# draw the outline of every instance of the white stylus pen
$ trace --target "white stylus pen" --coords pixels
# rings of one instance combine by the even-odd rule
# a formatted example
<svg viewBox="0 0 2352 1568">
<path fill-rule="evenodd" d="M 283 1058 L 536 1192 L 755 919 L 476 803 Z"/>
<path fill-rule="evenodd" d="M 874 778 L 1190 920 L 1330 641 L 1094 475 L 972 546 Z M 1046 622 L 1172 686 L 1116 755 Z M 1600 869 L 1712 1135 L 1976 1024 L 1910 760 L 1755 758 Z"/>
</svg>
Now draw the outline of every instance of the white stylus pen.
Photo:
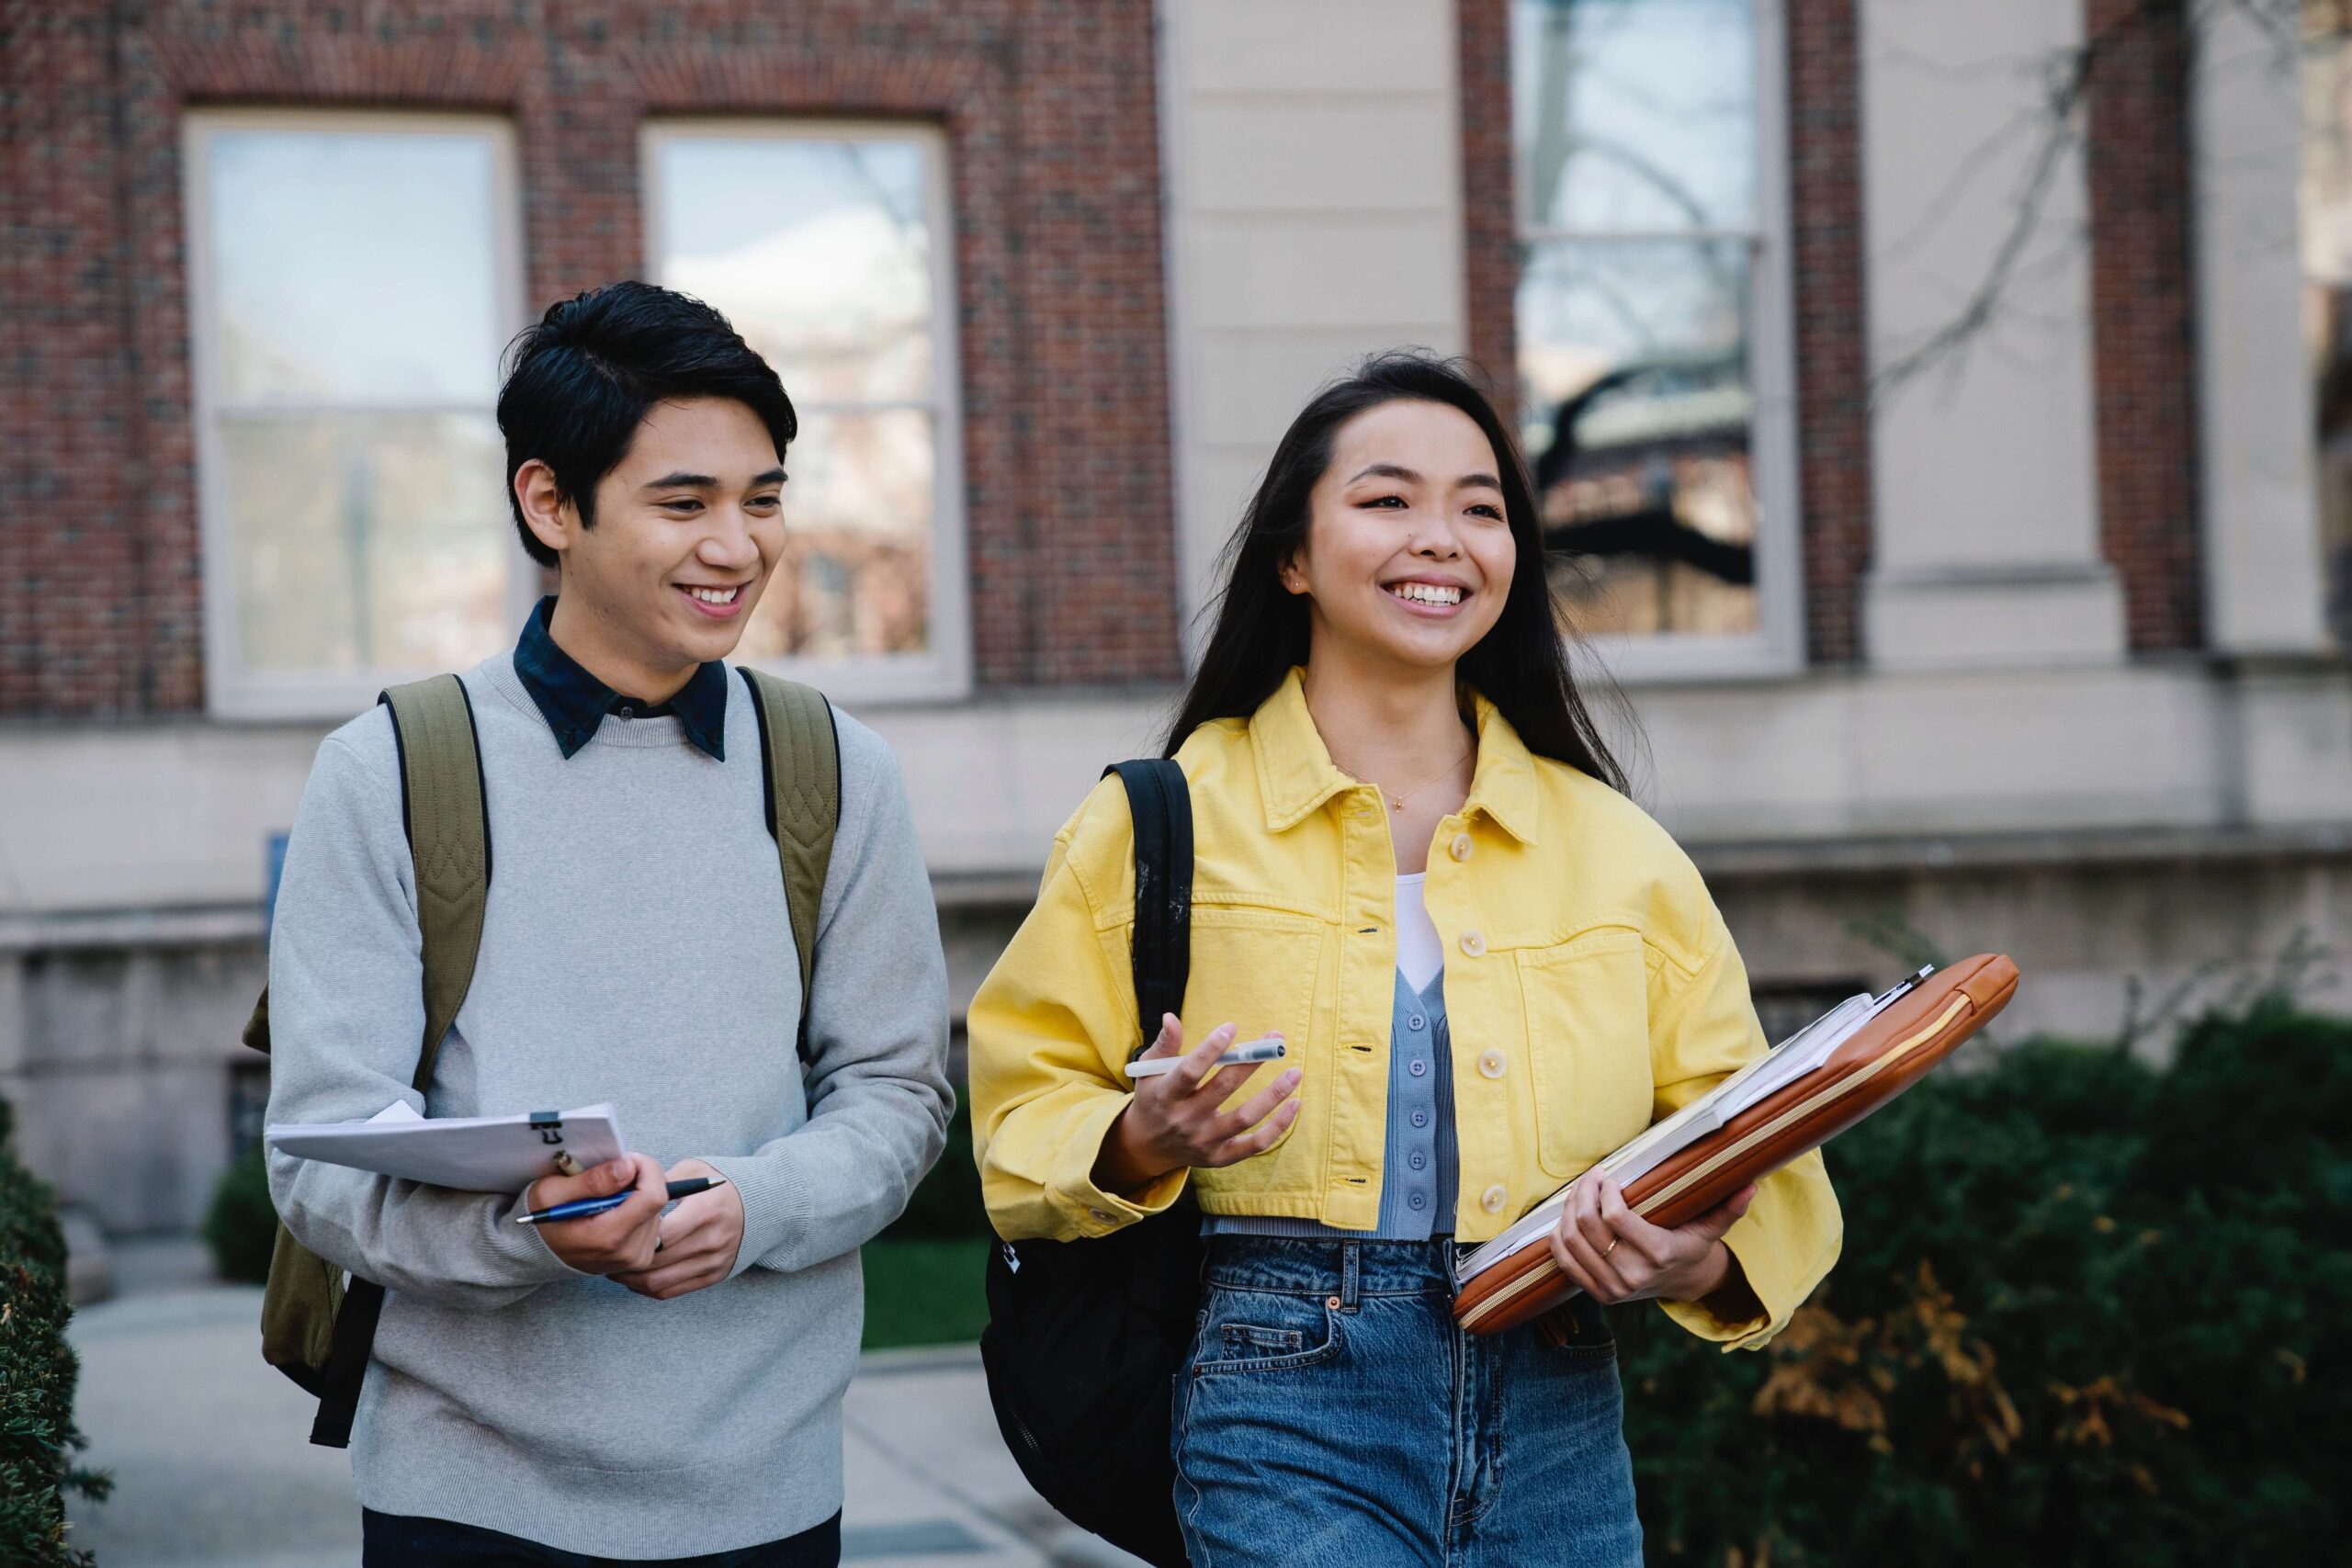
<svg viewBox="0 0 2352 1568">
<path fill-rule="evenodd" d="M 1280 1035 L 1268 1035 L 1230 1048 L 1217 1058 L 1215 1067 L 1261 1063 L 1283 1058 L 1286 1055 L 1286 1043 Z M 1130 1062 L 1124 1069 L 1130 1077 L 1139 1078 L 1165 1074 L 1172 1070 L 1185 1059 L 1182 1054 Z"/>
</svg>

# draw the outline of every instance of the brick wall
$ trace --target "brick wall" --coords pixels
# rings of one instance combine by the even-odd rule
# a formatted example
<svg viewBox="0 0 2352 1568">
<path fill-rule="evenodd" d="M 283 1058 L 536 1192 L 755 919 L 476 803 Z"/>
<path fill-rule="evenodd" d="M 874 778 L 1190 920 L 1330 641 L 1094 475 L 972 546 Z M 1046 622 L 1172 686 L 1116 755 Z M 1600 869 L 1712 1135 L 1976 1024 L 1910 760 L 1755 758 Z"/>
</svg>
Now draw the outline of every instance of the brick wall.
<svg viewBox="0 0 2352 1568">
<path fill-rule="evenodd" d="M 1516 231 L 1511 113 L 1510 0 L 1457 0 L 1467 333 L 1470 357 L 1487 372 L 1508 423 L 1515 420 L 1517 400 L 1515 307 L 1520 254 Z"/>
<path fill-rule="evenodd" d="M 1860 64 L 1855 0 L 1787 0 L 1789 158 L 1806 644 L 1809 660 L 1817 664 L 1850 664 L 1860 658 L 1860 595 L 1871 546 L 1871 423 L 1864 305 Z"/>
<path fill-rule="evenodd" d="M 1150 0 L 850 0 L 560 5 L 548 0 L 119 5 L 0 0 L 8 99 L 0 111 L 0 397 L 7 436 L 0 470 L 0 715 L 130 716 L 198 710 L 202 700 L 201 604 L 179 169 L 179 111 L 204 103 L 469 108 L 509 115 L 520 144 L 528 288 L 533 305 L 644 269 L 637 135 L 644 116 L 682 112 L 920 117 L 944 123 L 950 137 L 961 321 L 971 613 L 977 680 L 990 686 L 1159 680 L 1179 671 Z"/>
<path fill-rule="evenodd" d="M 2102 550 L 2122 582 L 2130 648 L 2137 651 L 2192 649 L 2203 638 L 2193 299 L 2188 43 L 2183 0 L 2084 0 L 2089 55 L 2087 145 L 2098 479 Z"/>
</svg>

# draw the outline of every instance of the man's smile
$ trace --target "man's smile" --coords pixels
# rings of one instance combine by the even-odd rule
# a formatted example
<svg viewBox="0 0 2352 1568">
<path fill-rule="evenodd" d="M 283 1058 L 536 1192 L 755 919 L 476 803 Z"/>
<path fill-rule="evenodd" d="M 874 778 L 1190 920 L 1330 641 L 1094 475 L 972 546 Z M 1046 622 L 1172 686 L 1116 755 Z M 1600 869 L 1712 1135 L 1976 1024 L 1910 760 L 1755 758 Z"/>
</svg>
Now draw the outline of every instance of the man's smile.
<svg viewBox="0 0 2352 1568">
<path fill-rule="evenodd" d="M 750 584 L 740 583 L 729 585 L 674 584 L 694 608 L 702 615 L 716 619 L 729 619 L 741 611 L 744 591 Z"/>
</svg>

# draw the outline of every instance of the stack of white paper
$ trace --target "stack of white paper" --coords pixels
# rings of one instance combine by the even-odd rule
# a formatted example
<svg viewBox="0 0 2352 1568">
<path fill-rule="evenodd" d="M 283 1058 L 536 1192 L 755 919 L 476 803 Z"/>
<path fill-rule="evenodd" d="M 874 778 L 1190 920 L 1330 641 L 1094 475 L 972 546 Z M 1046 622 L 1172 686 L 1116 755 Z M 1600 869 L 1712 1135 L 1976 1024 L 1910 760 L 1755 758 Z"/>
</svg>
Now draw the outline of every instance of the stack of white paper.
<svg viewBox="0 0 2352 1568">
<path fill-rule="evenodd" d="M 615 1108 L 607 1102 L 573 1111 L 497 1117 L 424 1119 L 403 1101 L 366 1122 L 310 1125 L 271 1125 L 265 1134 L 267 1146 L 286 1154 L 460 1190 L 518 1193 L 539 1178 L 583 1171 L 627 1153 Z"/>
</svg>

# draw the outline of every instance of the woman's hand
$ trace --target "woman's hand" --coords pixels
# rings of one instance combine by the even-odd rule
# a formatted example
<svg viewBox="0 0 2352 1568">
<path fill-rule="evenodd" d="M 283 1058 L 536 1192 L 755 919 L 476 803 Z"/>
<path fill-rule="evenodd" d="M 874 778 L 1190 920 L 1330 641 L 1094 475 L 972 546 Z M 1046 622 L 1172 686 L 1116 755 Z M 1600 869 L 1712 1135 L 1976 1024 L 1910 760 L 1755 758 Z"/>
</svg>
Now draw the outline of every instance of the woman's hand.
<svg viewBox="0 0 2352 1568">
<path fill-rule="evenodd" d="M 1295 1121 L 1299 1108 L 1295 1095 L 1302 1076 L 1295 1067 L 1283 1071 L 1257 1094 L 1229 1112 L 1218 1108 L 1239 1079 L 1256 1069 L 1250 1064 L 1211 1069 L 1217 1057 L 1231 1045 L 1238 1030 L 1230 1021 L 1212 1031 L 1173 1071 L 1139 1080 L 1132 1100 L 1110 1127 L 1093 1169 L 1094 1184 L 1107 1191 L 1135 1192 L 1172 1170 L 1187 1167 L 1217 1168 L 1232 1165 L 1268 1150 Z M 1181 1024 L 1174 1014 L 1165 1014 L 1160 1032 L 1143 1057 L 1167 1057 L 1182 1050 Z"/>
<path fill-rule="evenodd" d="M 1746 1284 L 1721 1237 L 1747 1211 L 1757 1191 L 1752 1183 L 1706 1213 L 1674 1229 L 1655 1226 L 1629 1210 L 1618 1183 L 1597 1171 L 1576 1183 L 1548 1247 L 1564 1275 L 1597 1300 L 1609 1304 L 1652 1298 L 1695 1303 L 1731 1284 Z"/>
</svg>

